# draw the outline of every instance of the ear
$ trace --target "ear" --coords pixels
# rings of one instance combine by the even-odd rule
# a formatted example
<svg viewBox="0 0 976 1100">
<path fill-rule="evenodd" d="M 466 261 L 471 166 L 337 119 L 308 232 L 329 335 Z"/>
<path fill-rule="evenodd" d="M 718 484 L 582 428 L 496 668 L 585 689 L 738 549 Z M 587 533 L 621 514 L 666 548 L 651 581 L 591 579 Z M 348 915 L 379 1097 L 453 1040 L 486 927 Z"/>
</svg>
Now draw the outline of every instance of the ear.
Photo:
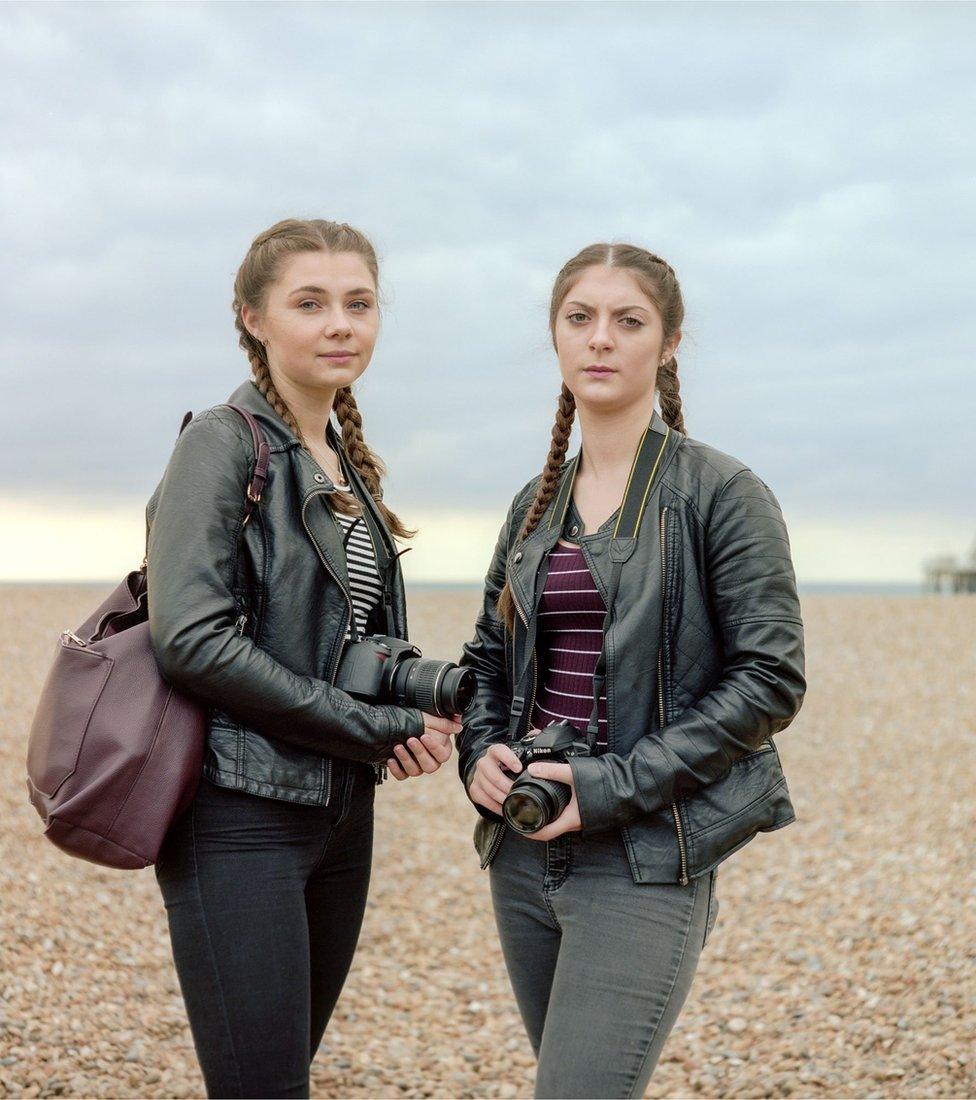
<svg viewBox="0 0 976 1100">
<path fill-rule="evenodd" d="M 256 339 L 263 344 L 264 341 L 263 328 L 259 314 L 248 305 L 242 305 L 241 314 L 242 320 L 248 332 Z"/>
<path fill-rule="evenodd" d="M 675 355 L 682 338 L 682 332 L 679 328 L 675 333 L 670 343 L 670 353 L 668 358 Z"/>
</svg>

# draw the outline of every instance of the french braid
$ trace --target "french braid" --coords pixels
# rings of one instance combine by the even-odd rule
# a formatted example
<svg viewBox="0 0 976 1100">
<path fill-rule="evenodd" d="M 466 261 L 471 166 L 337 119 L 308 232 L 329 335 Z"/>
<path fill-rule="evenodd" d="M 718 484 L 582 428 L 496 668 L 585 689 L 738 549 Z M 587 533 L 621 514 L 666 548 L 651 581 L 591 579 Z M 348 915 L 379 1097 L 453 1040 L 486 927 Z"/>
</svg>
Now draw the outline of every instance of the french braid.
<svg viewBox="0 0 976 1100">
<path fill-rule="evenodd" d="M 565 458 L 575 418 L 575 397 L 563 382 L 558 400 L 555 420 L 551 435 L 551 442 L 545 465 L 534 497 L 519 531 L 516 544 L 521 542 L 535 530 L 550 504 L 559 486 L 560 474 Z M 507 577 L 496 604 L 497 616 L 503 620 L 510 631 L 514 629 L 515 607 Z"/>
<path fill-rule="evenodd" d="M 378 285 L 378 262 L 372 245 L 364 234 L 348 224 L 316 219 L 309 220 L 287 219 L 268 228 L 255 238 L 238 271 L 235 281 L 233 307 L 240 346 L 247 356 L 255 384 L 269 404 L 295 434 L 303 448 L 311 455 L 311 450 L 290 408 L 275 388 L 264 345 L 249 332 L 243 321 L 242 311 L 244 304 L 259 311 L 266 301 L 268 290 L 277 277 L 283 262 L 290 254 L 309 251 L 352 252 L 362 257 L 374 281 Z M 337 391 L 333 407 L 339 422 L 346 451 L 375 501 L 392 534 L 404 540 L 415 535 L 382 501 L 381 480 L 386 471 L 384 465 L 365 443 L 362 432 L 362 419 L 349 386 Z M 336 491 L 327 497 L 330 508 L 343 514 L 358 515 L 362 507 L 351 493 Z"/>
<path fill-rule="evenodd" d="M 663 328 L 664 348 L 668 348 L 679 332 L 684 318 L 684 304 L 679 282 L 673 268 L 663 258 L 638 246 L 621 243 L 598 243 L 586 247 L 564 265 L 555 279 L 550 302 L 549 328 L 555 348 L 557 315 L 569 292 L 586 269 L 593 266 L 623 268 L 630 272 L 660 312 Z M 575 398 L 563 383 L 549 454 L 536 493 L 517 538 L 518 543 L 532 533 L 550 503 L 558 485 L 558 474 L 566 453 L 575 414 Z M 655 386 L 663 420 L 675 431 L 686 435 L 676 357 L 672 350 L 657 368 Z M 514 628 L 515 607 L 507 577 L 496 604 L 497 615 L 511 632 Z"/>
</svg>

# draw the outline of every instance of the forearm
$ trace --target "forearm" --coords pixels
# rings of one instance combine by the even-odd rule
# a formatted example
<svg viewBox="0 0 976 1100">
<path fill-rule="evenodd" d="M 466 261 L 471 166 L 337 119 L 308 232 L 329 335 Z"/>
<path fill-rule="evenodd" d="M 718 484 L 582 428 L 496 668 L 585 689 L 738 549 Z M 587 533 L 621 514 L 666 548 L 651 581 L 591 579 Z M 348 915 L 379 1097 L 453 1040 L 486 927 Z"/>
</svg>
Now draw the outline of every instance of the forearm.
<svg viewBox="0 0 976 1100">
<path fill-rule="evenodd" d="M 716 780 L 741 758 L 791 722 L 800 707 L 805 690 L 803 628 L 786 528 L 776 498 L 765 484 L 749 470 L 742 470 L 729 480 L 717 496 L 703 534 L 708 601 L 725 662 L 720 680 L 698 700 L 663 728 L 640 738 L 632 753 L 579 760 L 573 763 L 584 831 L 622 824 L 666 806 L 676 799 Z"/>
<path fill-rule="evenodd" d="M 158 666 L 165 677 L 192 698 L 217 707 L 260 732 L 309 750 L 378 763 L 388 759 L 395 742 L 424 729 L 419 710 L 363 704 L 323 680 L 295 673 L 234 629 L 237 609 L 233 594 L 243 523 L 243 500 L 252 461 L 239 434 L 219 417 L 210 414 L 190 424 L 178 440 L 160 488 L 158 503 L 149 534 L 147 582 L 150 636 Z"/>
<path fill-rule="evenodd" d="M 715 781 L 739 759 L 758 748 L 762 742 L 789 725 L 799 709 L 805 688 L 802 651 L 802 627 L 790 623 L 792 642 L 784 644 L 775 656 L 756 657 L 745 666 L 727 668 L 722 681 L 696 704 L 662 729 L 640 738 L 632 752 L 571 760 L 584 832 L 622 825 L 665 807 L 678 798 Z M 781 638 L 783 623 L 770 624 Z"/>
<path fill-rule="evenodd" d="M 206 630 L 206 640 L 185 648 L 178 643 L 180 627 L 150 613 L 150 630 L 159 667 L 164 677 L 192 698 L 220 708 L 232 717 L 262 733 L 307 750 L 372 763 L 382 763 L 392 755 L 393 746 L 411 736 L 419 736 L 425 727 L 419 709 L 362 703 L 324 681 L 292 672 L 248 639 L 237 635 L 230 625 L 211 624 Z M 203 624 L 195 623 L 192 631 L 198 635 Z"/>
</svg>

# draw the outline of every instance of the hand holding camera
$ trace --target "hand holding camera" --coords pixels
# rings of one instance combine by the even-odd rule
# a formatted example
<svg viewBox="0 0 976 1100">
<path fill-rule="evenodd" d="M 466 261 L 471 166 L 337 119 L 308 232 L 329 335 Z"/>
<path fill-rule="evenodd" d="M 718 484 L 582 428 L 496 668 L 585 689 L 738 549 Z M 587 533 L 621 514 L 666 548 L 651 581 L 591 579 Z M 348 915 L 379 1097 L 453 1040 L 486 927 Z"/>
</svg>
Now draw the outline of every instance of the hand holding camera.
<svg viewBox="0 0 976 1100">
<path fill-rule="evenodd" d="M 406 743 L 394 746 L 395 757 L 386 761 L 390 776 L 399 781 L 435 772 L 450 758 L 453 748 L 452 737 L 461 732 L 462 726 L 459 714 L 452 719 L 423 712 L 425 729 L 421 737 L 410 737 Z"/>
<path fill-rule="evenodd" d="M 396 759 L 390 758 L 386 763 L 391 775 L 398 780 L 435 772 L 450 756 L 453 748 L 451 738 L 461 731 L 460 715 L 472 701 L 477 680 L 470 669 L 462 669 L 453 662 L 423 659 L 420 650 L 408 642 L 387 635 L 372 635 L 346 644 L 336 678 L 336 686 L 353 696 L 374 703 L 388 703 L 420 709 L 423 714 L 425 730 L 420 737 L 412 737 L 394 748 Z"/>
<path fill-rule="evenodd" d="M 590 756 L 590 749 L 584 735 L 569 722 L 552 722 L 542 730 L 532 730 L 519 742 L 492 745 L 478 763 L 469 790 L 474 801 L 501 815 L 512 829 L 532 839 L 544 841 L 582 827 L 568 759 L 574 756 Z"/>
</svg>

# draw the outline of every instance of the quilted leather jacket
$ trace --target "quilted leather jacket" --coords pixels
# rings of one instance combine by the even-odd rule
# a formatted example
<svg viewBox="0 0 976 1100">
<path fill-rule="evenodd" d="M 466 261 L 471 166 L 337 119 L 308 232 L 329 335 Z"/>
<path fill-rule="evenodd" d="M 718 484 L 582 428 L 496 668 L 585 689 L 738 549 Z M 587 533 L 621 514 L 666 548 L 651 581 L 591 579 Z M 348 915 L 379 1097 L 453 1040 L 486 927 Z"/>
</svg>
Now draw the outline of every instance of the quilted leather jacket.
<svg viewBox="0 0 976 1100">
<path fill-rule="evenodd" d="M 797 715 L 805 690 L 803 632 L 787 533 L 778 502 L 766 484 L 738 460 L 672 431 L 640 525 L 635 550 L 623 569 L 607 638 L 608 750 L 602 755 L 571 759 L 584 836 L 620 828 L 635 882 L 682 882 L 704 875 L 761 831 L 775 831 L 796 819 L 774 736 Z M 527 699 L 515 736 L 525 735 L 537 684 L 536 662 L 523 649 L 544 588 L 548 554 L 561 534 L 558 522 L 549 527 L 547 513 L 526 541 L 513 545 L 538 484 L 537 476 L 516 495 L 501 530 L 486 578 L 483 607 L 460 663 L 475 670 L 479 687 L 459 738 L 459 770 L 467 790 L 476 762 L 492 742 L 507 740 L 513 698 Z M 476 804 L 480 815 L 474 839 L 484 867 L 490 864 L 506 827 L 499 816 Z M 605 600 L 610 573 L 609 536 L 584 541 L 586 562 Z M 514 635 L 506 630 L 493 609 L 507 574 L 518 611 Z M 655 411 L 651 427 L 662 434 L 667 427 Z M 524 682 L 513 684 L 514 670 L 526 668 Z"/>
<path fill-rule="evenodd" d="M 424 732 L 420 710 L 360 702 L 333 686 L 352 606 L 341 534 L 324 498 L 336 488 L 249 379 L 228 400 L 247 409 L 258 421 L 270 446 L 268 481 L 248 523 L 244 523 L 245 496 L 255 458 L 250 430 L 238 413 L 221 405 L 198 414 L 180 435 L 164 475 L 147 506 L 149 626 L 155 658 L 164 677 L 209 708 L 204 774 L 218 784 L 289 802 L 327 805 L 341 760 L 380 765 L 392 755 L 393 745 Z M 391 556 L 389 594 L 392 631 L 387 630 L 386 608 L 378 606 L 366 629 L 407 639 L 404 588 L 392 537 L 330 423 L 326 432 L 358 497 L 367 504 Z"/>
</svg>

